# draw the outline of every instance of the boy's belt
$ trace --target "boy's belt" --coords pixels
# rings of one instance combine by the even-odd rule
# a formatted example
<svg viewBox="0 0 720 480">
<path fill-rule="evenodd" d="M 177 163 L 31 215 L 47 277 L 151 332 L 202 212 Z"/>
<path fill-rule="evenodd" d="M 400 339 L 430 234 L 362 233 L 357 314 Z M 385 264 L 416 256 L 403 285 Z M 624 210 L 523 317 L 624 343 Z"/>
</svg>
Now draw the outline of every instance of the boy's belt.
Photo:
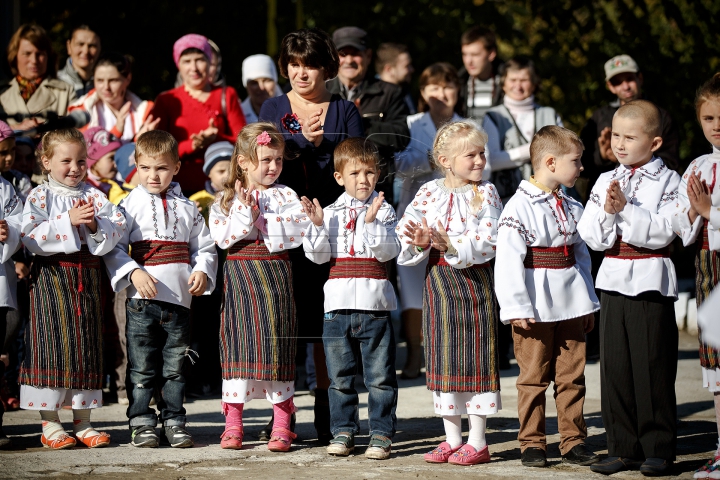
<svg viewBox="0 0 720 480">
<path fill-rule="evenodd" d="M 189 244 L 185 242 L 152 241 L 140 241 L 131 243 L 131 256 L 138 264 L 146 266 L 154 266 L 177 263 L 190 264 Z"/>
<path fill-rule="evenodd" d="M 381 280 L 388 280 L 388 275 L 386 263 L 382 263 L 374 258 L 348 258 L 333 258 L 330 262 L 331 267 L 329 275 L 329 279 L 349 278 L 365 278 Z"/>
<path fill-rule="evenodd" d="M 605 251 L 605 257 L 632 260 L 637 259 L 660 258 L 669 258 L 669 248 L 668 246 L 655 250 L 643 247 L 640 247 L 623 242 L 621 236 L 618 236 L 613 246 L 609 249 Z"/>
<path fill-rule="evenodd" d="M 702 229 L 703 231 L 703 235 L 701 249 L 704 250 L 710 250 L 709 243 L 709 238 L 708 231 L 709 223 L 707 219 L 703 219 L 703 225 Z"/>
<path fill-rule="evenodd" d="M 240 241 L 230 247 L 227 258 L 227 260 L 255 261 L 268 260 L 290 260 L 288 252 L 285 250 L 278 252 L 270 252 L 264 243 L 259 243 L 247 241 Z"/>
<path fill-rule="evenodd" d="M 574 245 L 567 245 L 567 256 L 565 247 L 528 247 L 526 255 L 523 262 L 526 269 L 564 269 L 573 267 L 576 263 L 574 251 Z"/>
<path fill-rule="evenodd" d="M 436 249 L 432 249 L 429 256 L 428 267 L 437 266 L 450 266 L 450 264 L 446 261 L 444 257 L 444 253 Z M 482 263 L 474 264 L 469 268 L 486 268 L 490 267 L 490 261 Z"/>
</svg>

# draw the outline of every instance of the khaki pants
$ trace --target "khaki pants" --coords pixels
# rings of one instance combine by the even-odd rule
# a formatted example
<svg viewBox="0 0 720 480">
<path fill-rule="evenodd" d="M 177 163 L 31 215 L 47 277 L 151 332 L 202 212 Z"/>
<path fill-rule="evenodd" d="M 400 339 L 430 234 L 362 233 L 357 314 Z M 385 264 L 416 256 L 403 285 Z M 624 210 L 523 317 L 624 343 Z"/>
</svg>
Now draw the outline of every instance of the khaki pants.
<svg viewBox="0 0 720 480">
<path fill-rule="evenodd" d="M 516 384 L 518 392 L 518 408 L 520 427 L 518 438 L 521 444 L 521 452 L 530 446 L 546 450 L 546 430 L 545 421 L 546 391 L 551 381 L 554 383 L 554 395 L 558 416 L 558 428 L 561 436 L 560 451 L 564 455 L 576 445 L 583 444 L 587 435 L 587 430 L 583 415 L 583 408 L 585 393 L 585 379 L 584 374 L 586 349 L 583 322 L 581 318 L 563 321 L 531 324 L 529 331 L 513 326 L 514 351 L 520 369 L 520 373 Z"/>
</svg>

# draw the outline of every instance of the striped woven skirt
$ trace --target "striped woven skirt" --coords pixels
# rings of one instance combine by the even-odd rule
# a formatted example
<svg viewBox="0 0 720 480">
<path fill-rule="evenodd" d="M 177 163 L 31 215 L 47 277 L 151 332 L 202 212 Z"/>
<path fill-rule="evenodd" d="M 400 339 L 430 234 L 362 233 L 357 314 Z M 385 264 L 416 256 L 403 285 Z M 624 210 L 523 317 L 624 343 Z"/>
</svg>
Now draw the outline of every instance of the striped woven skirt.
<svg viewBox="0 0 720 480">
<path fill-rule="evenodd" d="M 19 383 L 33 386 L 85 390 L 96 390 L 102 388 L 102 339 L 101 258 L 89 253 L 85 245 L 80 252 L 47 256 L 35 256 L 31 274 L 30 301 L 31 305 L 29 323 L 25 333 L 26 355 L 21 366 Z"/>
<path fill-rule="evenodd" d="M 270 253 L 264 244 L 244 243 L 230 249 L 224 269 L 225 280 L 223 309 L 221 319 L 220 340 L 223 380 L 240 379 L 269 380 L 285 382 L 295 380 L 295 360 L 297 341 L 297 327 L 295 306 L 293 296 L 291 265 L 286 252 Z"/>
<path fill-rule="evenodd" d="M 720 257 L 719 252 L 702 248 L 703 244 L 699 244 L 696 253 L 696 258 L 695 262 L 696 270 L 696 299 L 698 307 L 703 303 L 712 290 L 720 281 Z M 720 367 L 720 351 L 702 342 L 700 331 L 699 334 L 700 346 L 699 351 L 700 361 L 703 368 L 714 370 Z M 701 233 L 705 236 L 705 245 L 707 245 L 707 229 L 703 228 Z M 699 234 L 699 240 L 704 237 Z"/>
<path fill-rule="evenodd" d="M 492 268 L 475 267 L 458 269 L 445 265 L 436 265 L 431 257 L 427 271 L 423 299 L 423 324 L 426 358 L 426 382 L 429 390 L 444 392 L 492 392 L 500 390 L 497 350 L 497 332 L 498 310 L 495 296 Z"/>
</svg>

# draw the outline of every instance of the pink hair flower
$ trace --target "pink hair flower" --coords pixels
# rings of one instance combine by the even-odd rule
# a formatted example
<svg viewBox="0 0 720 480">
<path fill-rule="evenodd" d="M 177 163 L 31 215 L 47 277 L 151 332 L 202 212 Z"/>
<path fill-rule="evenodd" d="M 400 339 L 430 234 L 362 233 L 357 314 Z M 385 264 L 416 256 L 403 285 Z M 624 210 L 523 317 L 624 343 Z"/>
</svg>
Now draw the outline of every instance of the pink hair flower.
<svg viewBox="0 0 720 480">
<path fill-rule="evenodd" d="M 266 146 L 270 144 L 271 142 L 271 138 L 267 131 L 263 131 L 262 133 L 257 136 L 257 144 L 262 146 Z"/>
</svg>

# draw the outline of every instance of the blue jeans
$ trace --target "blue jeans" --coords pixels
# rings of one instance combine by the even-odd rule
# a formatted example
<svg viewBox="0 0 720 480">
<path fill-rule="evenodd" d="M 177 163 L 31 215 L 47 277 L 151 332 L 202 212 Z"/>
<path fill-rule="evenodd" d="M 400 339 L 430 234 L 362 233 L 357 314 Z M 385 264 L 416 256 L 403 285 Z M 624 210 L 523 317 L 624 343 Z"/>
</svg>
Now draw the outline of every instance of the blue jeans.
<svg viewBox="0 0 720 480">
<path fill-rule="evenodd" d="M 358 357 L 362 362 L 364 383 L 369 392 L 368 405 L 369 428 L 370 433 L 392 438 L 396 429 L 397 420 L 395 415 L 398 395 L 398 389 L 395 371 L 395 345 L 393 329 L 388 311 L 336 310 L 325 314 L 323 334 L 323 341 L 328 371 L 331 382 L 329 393 L 331 420 L 331 431 L 334 436 L 342 432 L 359 433 L 358 395 L 355 386 Z"/>
<path fill-rule="evenodd" d="M 166 302 L 132 298 L 127 300 L 126 306 L 127 314 L 126 330 L 128 363 L 127 386 L 129 405 L 127 412 L 131 428 L 142 426 L 157 426 L 158 416 L 149 405 L 156 389 L 160 392 L 157 405 L 160 411 L 159 418 L 165 426 L 184 426 L 186 422 L 184 403 L 185 379 L 182 372 L 185 356 L 189 354 L 190 310 L 184 307 Z"/>
</svg>

